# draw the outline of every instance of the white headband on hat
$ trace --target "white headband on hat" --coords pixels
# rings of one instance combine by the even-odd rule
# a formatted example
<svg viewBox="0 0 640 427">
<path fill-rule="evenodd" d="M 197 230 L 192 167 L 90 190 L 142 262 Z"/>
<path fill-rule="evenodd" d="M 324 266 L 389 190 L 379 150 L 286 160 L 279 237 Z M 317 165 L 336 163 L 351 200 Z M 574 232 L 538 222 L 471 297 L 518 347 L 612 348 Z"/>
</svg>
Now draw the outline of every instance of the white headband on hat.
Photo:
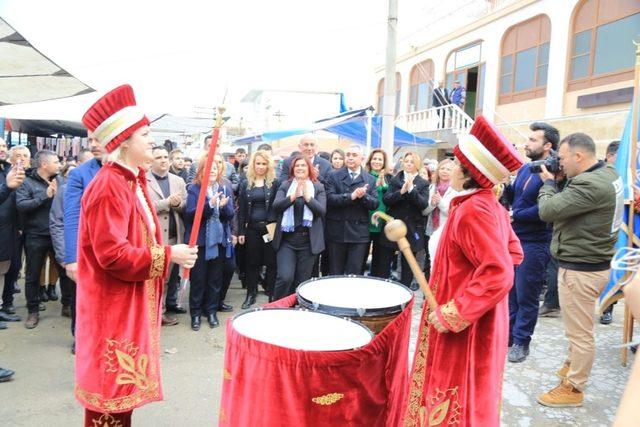
<svg viewBox="0 0 640 427">
<path fill-rule="evenodd" d="M 103 148 L 116 137 L 139 121 L 143 119 L 144 113 L 141 109 L 136 106 L 128 106 L 118 111 L 109 117 L 94 130 L 94 134 Z"/>
<path fill-rule="evenodd" d="M 495 185 L 501 182 L 504 178 L 510 174 L 509 170 L 474 136 L 470 134 L 462 137 L 459 143 L 459 148 L 464 155 L 479 171 Z"/>
</svg>

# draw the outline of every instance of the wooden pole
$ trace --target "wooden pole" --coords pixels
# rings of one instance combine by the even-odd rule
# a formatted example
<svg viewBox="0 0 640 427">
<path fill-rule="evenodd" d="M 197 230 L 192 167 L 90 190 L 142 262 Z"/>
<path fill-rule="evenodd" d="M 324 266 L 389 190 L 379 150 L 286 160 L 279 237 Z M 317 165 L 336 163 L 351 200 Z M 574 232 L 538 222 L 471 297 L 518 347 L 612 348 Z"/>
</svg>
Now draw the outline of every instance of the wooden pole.
<svg viewBox="0 0 640 427">
<path fill-rule="evenodd" d="M 634 186 L 636 185 L 637 161 L 638 131 L 638 101 L 640 98 L 640 43 L 634 42 L 636 49 L 635 75 L 634 82 L 634 91 L 632 101 L 632 121 L 630 139 L 630 153 L 629 178 Z M 633 333 L 633 318 L 628 307 L 625 307 L 623 326 L 623 344 L 627 344 L 631 341 Z M 635 204 L 632 202 L 629 207 L 628 226 L 628 246 L 633 249 L 634 225 L 634 218 Z M 628 347 L 623 346 L 621 350 L 621 358 L 622 366 L 627 366 L 628 356 Z M 634 198 L 632 193 L 632 199 Z"/>
</svg>

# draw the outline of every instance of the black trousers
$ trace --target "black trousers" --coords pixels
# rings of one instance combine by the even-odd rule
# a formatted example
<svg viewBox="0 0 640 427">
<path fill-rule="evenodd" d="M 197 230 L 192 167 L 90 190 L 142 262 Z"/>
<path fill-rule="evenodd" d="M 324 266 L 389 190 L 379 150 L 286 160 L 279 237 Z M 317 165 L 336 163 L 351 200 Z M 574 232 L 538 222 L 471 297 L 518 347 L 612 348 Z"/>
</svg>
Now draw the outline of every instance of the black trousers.
<svg viewBox="0 0 640 427">
<path fill-rule="evenodd" d="M 223 273 L 222 286 L 220 292 L 220 296 L 218 304 L 222 304 L 227 294 L 231 281 L 236 270 L 236 262 L 235 253 L 231 257 L 223 259 Z"/>
<path fill-rule="evenodd" d="M 334 275 L 363 275 L 363 264 L 367 254 L 368 247 L 368 243 L 349 243 L 327 242 L 327 251 L 329 255 L 329 274 Z"/>
<path fill-rule="evenodd" d="M 379 249 L 380 253 L 381 264 L 382 266 L 380 271 L 382 271 L 382 267 L 386 267 L 384 274 L 378 277 L 386 278 L 390 278 L 391 268 L 391 264 L 396 256 L 396 250 L 381 245 Z M 414 276 L 407 261 L 403 255 L 401 255 L 401 271 L 400 282 L 406 286 L 410 286 Z"/>
<path fill-rule="evenodd" d="M 270 243 L 265 243 L 262 236 L 267 233 L 266 227 L 252 227 L 251 225 L 246 229 L 244 249 L 245 253 L 251 255 L 245 257 L 245 266 L 247 289 L 247 295 L 256 295 L 258 291 L 259 272 L 262 265 L 266 266 L 266 273 L 265 280 L 269 296 L 273 294 L 276 278 L 276 255 L 275 251 Z"/>
<path fill-rule="evenodd" d="M 27 304 L 28 313 L 38 313 L 38 307 L 40 302 L 39 298 L 40 278 L 41 271 L 45 263 L 49 253 L 54 251 L 50 237 L 46 236 L 27 236 L 25 243 L 26 262 L 25 293 Z M 64 273 L 58 264 L 55 262 L 53 267 L 58 270 L 58 274 L 61 278 Z"/>
<path fill-rule="evenodd" d="M 211 260 L 205 260 L 205 250 L 204 246 L 198 246 L 198 257 L 195 264 L 190 273 L 190 287 L 189 298 L 190 312 L 191 316 L 209 315 L 217 312 L 220 300 L 221 290 L 223 286 L 225 251 L 223 246 L 219 244 L 219 256 Z"/>
<path fill-rule="evenodd" d="M 387 257 L 383 258 L 383 252 L 385 248 L 380 243 L 382 233 L 370 233 L 370 241 L 372 245 L 371 254 L 371 260 L 370 273 L 372 277 L 389 278 L 391 269 L 391 261 Z"/>
<path fill-rule="evenodd" d="M 311 253 L 310 245 L 300 249 L 295 249 L 289 245 L 286 241 L 282 241 L 277 253 L 277 277 L 274 290 L 274 298 L 277 300 L 293 294 L 298 285 L 312 277 L 312 272 L 317 256 Z"/>
<path fill-rule="evenodd" d="M 546 277 L 546 281 L 547 287 L 544 297 L 544 301 L 543 305 L 550 308 L 558 309 L 560 308 L 558 292 L 558 269 L 559 271 L 558 261 L 552 257 L 551 257 L 547 265 Z"/>
<path fill-rule="evenodd" d="M 56 267 L 58 271 L 59 275 L 60 286 L 61 294 L 61 302 L 63 306 L 67 306 L 71 307 L 72 299 L 75 299 L 75 293 L 72 289 L 72 285 L 75 289 L 75 283 L 67 276 L 66 271 L 62 266 L 56 263 Z M 54 268 L 51 265 L 50 268 Z"/>
<path fill-rule="evenodd" d="M 176 264 L 174 264 L 170 272 L 170 276 L 168 281 L 166 285 L 167 286 L 167 290 L 165 302 L 166 306 L 172 307 L 176 307 L 178 304 L 177 297 L 180 284 L 180 267 Z"/>
</svg>

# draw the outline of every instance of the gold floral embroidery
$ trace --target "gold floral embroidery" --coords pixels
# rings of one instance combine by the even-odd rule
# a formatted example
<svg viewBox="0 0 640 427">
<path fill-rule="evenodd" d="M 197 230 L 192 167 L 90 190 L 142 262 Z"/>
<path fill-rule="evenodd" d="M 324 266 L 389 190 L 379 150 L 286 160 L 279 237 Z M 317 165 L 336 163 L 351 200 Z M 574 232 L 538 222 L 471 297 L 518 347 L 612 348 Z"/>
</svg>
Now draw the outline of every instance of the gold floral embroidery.
<svg viewBox="0 0 640 427">
<path fill-rule="evenodd" d="M 225 368 L 224 367 L 223 374 L 223 378 L 226 380 L 230 380 L 232 379 L 232 375 L 231 375 L 230 371 Z"/>
<path fill-rule="evenodd" d="M 93 427 L 121 427 L 124 425 L 120 421 L 115 419 L 114 417 L 109 414 L 103 414 L 97 419 L 92 419 Z"/>
<path fill-rule="evenodd" d="M 330 393 L 325 395 L 312 398 L 312 402 L 313 402 L 319 405 L 332 405 L 340 400 L 344 397 L 344 394 L 340 393 Z"/>
<path fill-rule="evenodd" d="M 141 390 L 146 390 L 149 385 L 147 370 L 148 366 L 148 357 L 145 353 L 138 356 L 139 347 L 135 346 L 134 343 L 127 341 L 119 342 L 115 340 L 107 339 L 107 350 L 104 355 L 106 359 L 107 372 L 115 373 L 120 369 L 126 371 L 118 374 L 115 382 L 120 385 L 129 384 L 134 384 Z M 136 355 L 138 357 L 136 362 Z"/>
<path fill-rule="evenodd" d="M 463 330 L 469 326 L 470 322 L 466 321 L 461 317 L 453 299 L 444 305 L 440 306 L 440 310 L 442 315 L 454 332 L 459 332 Z"/>
<path fill-rule="evenodd" d="M 151 246 L 151 264 L 149 277 L 152 278 L 160 277 L 164 274 L 165 258 L 165 251 L 164 247 L 160 246 Z"/>
<path fill-rule="evenodd" d="M 76 387 L 75 392 L 77 398 L 81 401 L 94 408 L 98 408 L 100 411 L 117 412 L 121 412 L 133 409 L 137 407 L 142 403 L 160 399 L 158 383 L 153 382 L 147 390 L 139 391 L 126 396 L 112 399 L 106 399 L 99 393 L 94 393 L 86 391 L 79 387 Z"/>
<path fill-rule="evenodd" d="M 435 393 L 426 400 L 431 409 L 429 412 L 428 426 L 438 426 L 447 421 L 446 425 L 452 425 L 460 423 L 461 406 L 458 400 L 458 386 L 441 391 L 439 388 L 435 388 Z"/>
</svg>

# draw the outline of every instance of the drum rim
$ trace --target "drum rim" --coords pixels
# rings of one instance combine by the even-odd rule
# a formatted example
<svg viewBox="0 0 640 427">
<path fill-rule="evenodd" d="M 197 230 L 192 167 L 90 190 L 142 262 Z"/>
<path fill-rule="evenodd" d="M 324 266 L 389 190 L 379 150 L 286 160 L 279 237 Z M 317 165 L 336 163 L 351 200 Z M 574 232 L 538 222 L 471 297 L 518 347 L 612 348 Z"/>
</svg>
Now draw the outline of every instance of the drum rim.
<svg viewBox="0 0 640 427">
<path fill-rule="evenodd" d="M 245 338 L 276 346 L 290 350 L 310 352 L 315 351 L 323 352 L 340 351 L 350 351 L 362 348 L 372 342 L 376 335 L 370 328 L 363 323 L 347 316 L 342 316 L 326 312 L 315 310 L 311 310 L 305 307 L 258 307 L 251 309 L 245 310 L 235 315 L 231 319 L 231 328 L 238 334 Z M 301 311 L 313 313 L 317 313 L 338 318 L 355 324 L 360 327 L 369 334 L 370 338 L 371 338 L 369 342 L 362 346 L 337 350 L 307 350 L 295 349 L 281 345 L 268 342 L 251 337 L 241 333 L 232 326 L 235 319 L 243 315 L 260 311 Z"/>
<path fill-rule="evenodd" d="M 305 281 L 298 285 L 296 289 L 296 296 L 299 304 L 306 309 L 313 311 L 318 311 L 325 312 L 342 317 L 372 317 L 397 314 L 401 313 L 407 306 L 414 297 L 414 293 L 406 286 L 394 280 L 360 275 L 328 275 L 330 276 L 315 277 Z M 330 305 L 316 303 L 306 298 L 300 294 L 300 289 L 304 286 L 310 283 L 327 279 L 333 279 L 335 278 L 363 278 L 367 280 L 375 280 L 390 283 L 406 290 L 410 296 L 409 300 L 404 304 L 400 304 L 386 307 L 366 308 L 339 307 Z"/>
</svg>

